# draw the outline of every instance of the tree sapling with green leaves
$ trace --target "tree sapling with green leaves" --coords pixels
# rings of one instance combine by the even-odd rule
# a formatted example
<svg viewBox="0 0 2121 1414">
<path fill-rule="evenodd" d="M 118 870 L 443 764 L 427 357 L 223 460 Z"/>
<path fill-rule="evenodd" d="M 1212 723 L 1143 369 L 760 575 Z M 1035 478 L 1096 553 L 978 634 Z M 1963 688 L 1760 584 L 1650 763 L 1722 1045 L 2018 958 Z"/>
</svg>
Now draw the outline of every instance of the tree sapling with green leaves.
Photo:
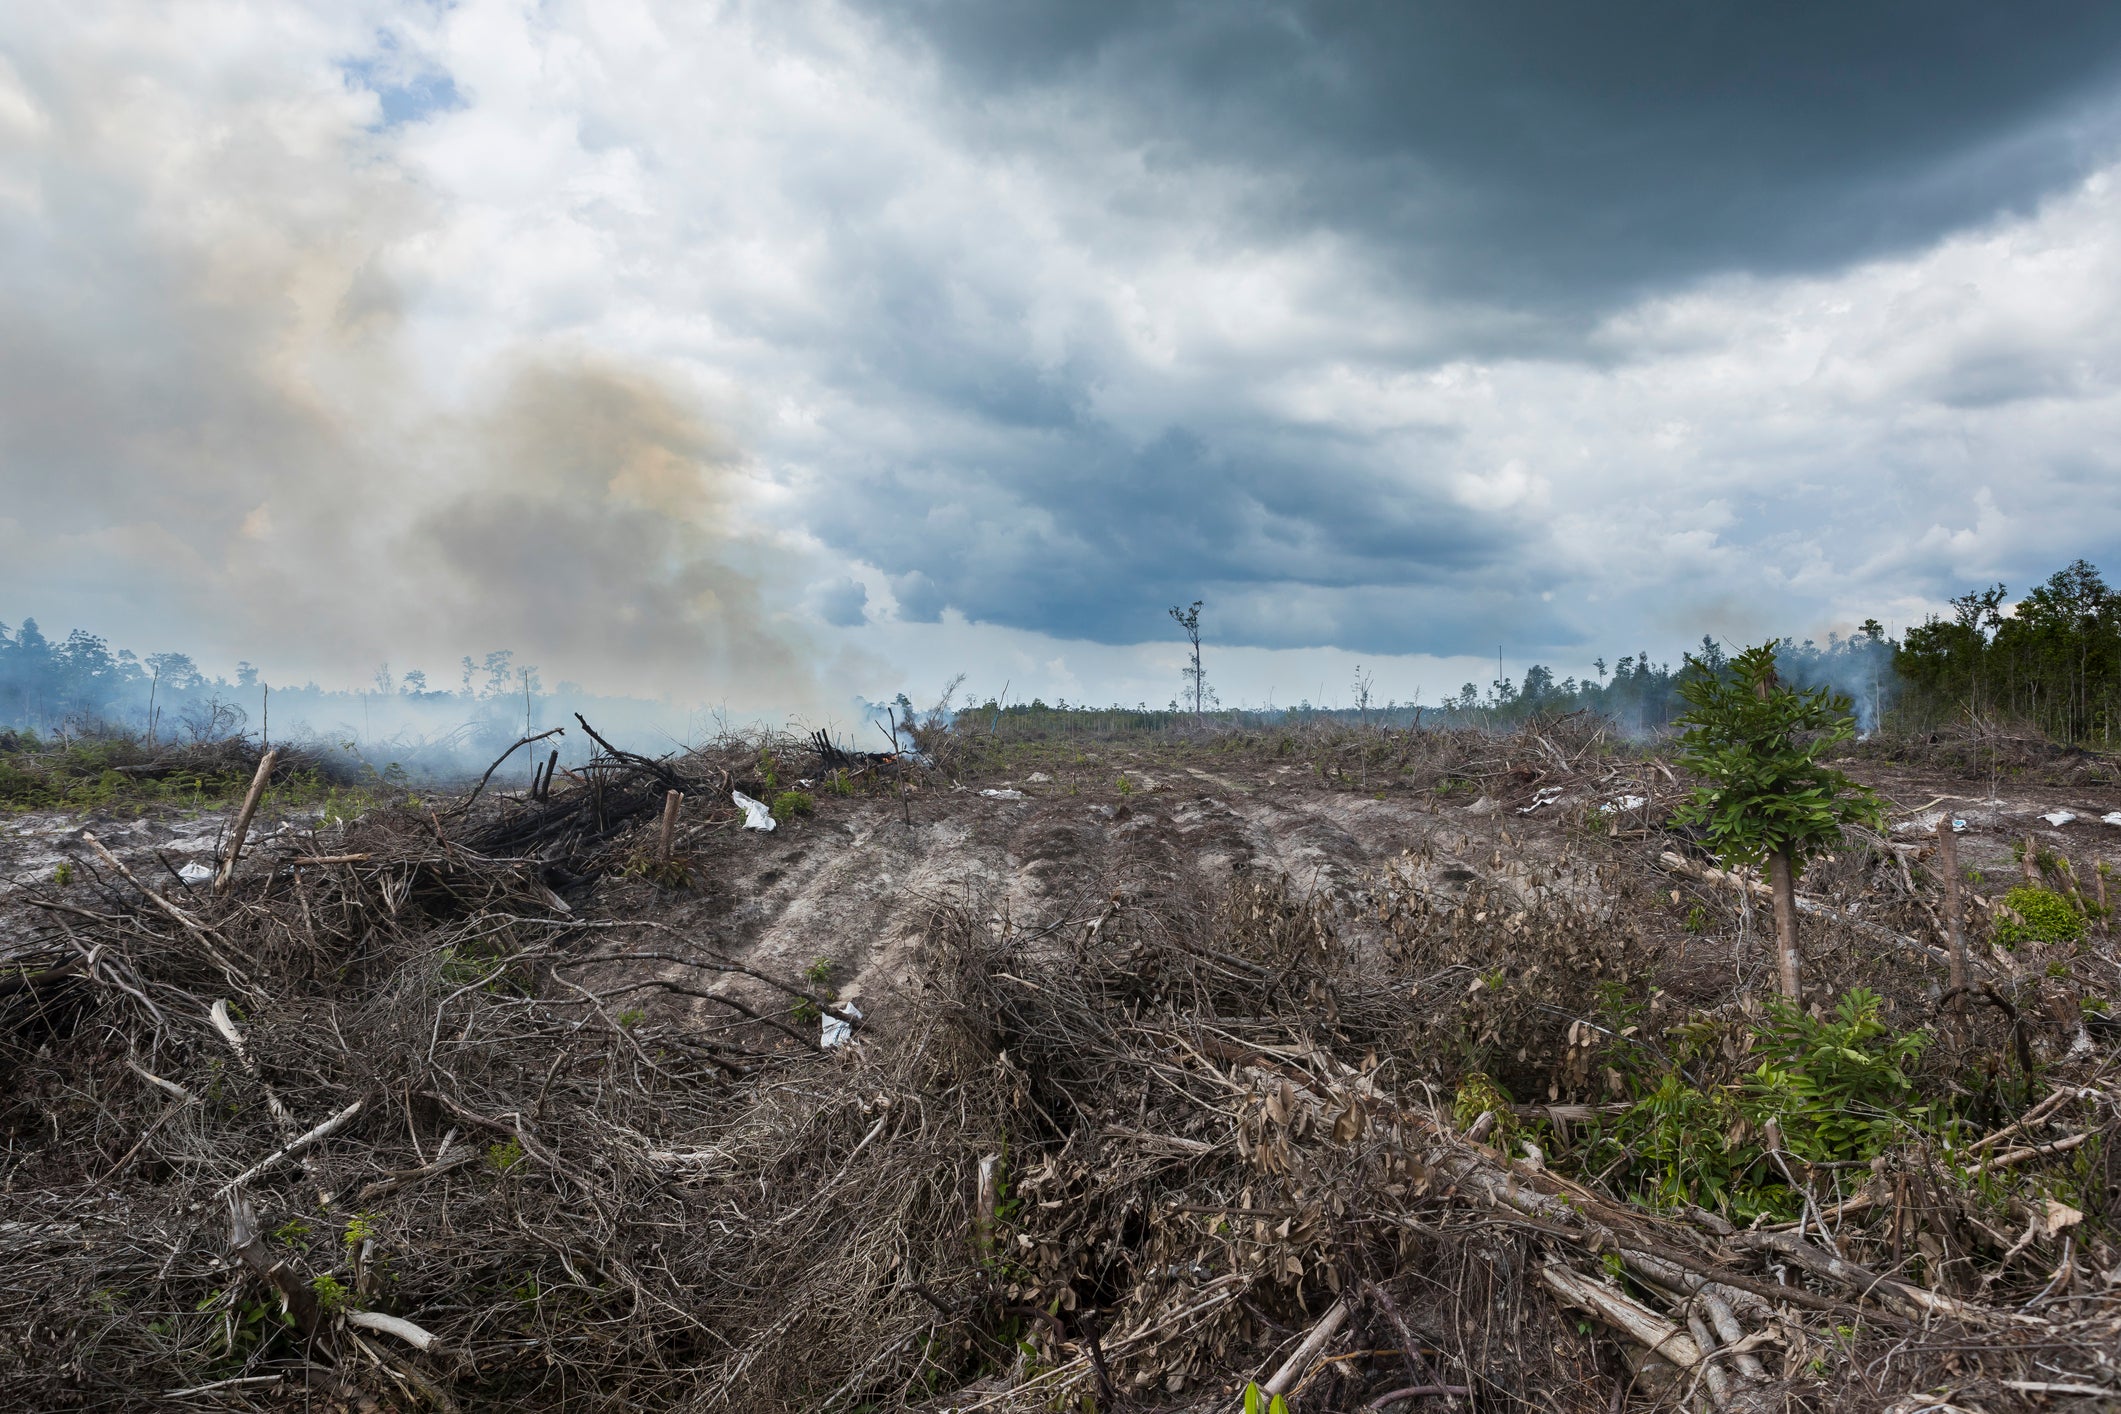
<svg viewBox="0 0 2121 1414">
<path fill-rule="evenodd" d="M 1844 824 L 1879 824 L 1879 803 L 1870 790 L 1818 760 L 1824 750 L 1855 735 L 1850 699 L 1823 686 L 1802 692 L 1782 685 L 1775 672 L 1775 641 L 1745 650 L 1721 673 L 1690 659 L 1690 670 L 1678 690 L 1690 709 L 1677 720 L 1683 728 L 1681 762 L 1707 781 L 1675 815 L 1677 822 L 1702 826 L 1721 863 L 1767 866 L 1777 930 L 1781 992 L 1792 1000 L 1799 998 L 1801 957 L 1796 926 L 1795 882 L 1807 860 L 1838 842 Z"/>
</svg>

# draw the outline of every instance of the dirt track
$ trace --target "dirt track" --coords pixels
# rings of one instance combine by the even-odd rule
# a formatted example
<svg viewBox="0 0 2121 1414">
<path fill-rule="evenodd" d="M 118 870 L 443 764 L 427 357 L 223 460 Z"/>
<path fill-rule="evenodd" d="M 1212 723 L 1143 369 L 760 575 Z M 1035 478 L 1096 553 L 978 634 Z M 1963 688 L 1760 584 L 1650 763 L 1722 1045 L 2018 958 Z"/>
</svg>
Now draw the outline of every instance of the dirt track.
<svg viewBox="0 0 2121 1414">
<path fill-rule="evenodd" d="M 725 949 L 784 976 L 829 958 L 837 986 L 874 1016 L 914 984 L 915 944 L 936 902 L 975 902 L 993 919 L 1032 933 L 1093 920 L 1115 891 L 1141 901 L 1212 904 L 1236 877 L 1285 875 L 1300 889 L 1358 902 L 1386 864 L 1407 855 L 1425 887 L 1453 891 L 1477 879 L 1505 879 L 1521 889 L 1536 867 L 1547 878 L 1564 856 L 1646 866 L 1662 847 L 1621 829 L 1598 806 L 1647 789 L 1650 803 L 1617 817 L 1621 827 L 1662 816 L 1681 794 L 1668 782 L 1575 789 L 1528 815 L 1518 813 L 1536 799 L 1534 784 L 1503 798 L 1449 799 L 1400 787 L 1368 792 L 1325 785 L 1304 765 L 1218 763 L 1215 771 L 1138 758 L 1128 765 L 1130 791 L 1120 795 L 1107 771 L 1090 790 L 1080 781 L 1015 779 L 918 792 L 908 804 L 885 798 L 820 799 L 819 813 L 769 834 L 718 827 L 697 838 L 701 889 L 676 895 L 639 882 L 609 882 L 593 907 L 619 917 L 646 917 L 720 939 Z M 1999 891 L 2018 880 L 2011 846 L 2031 832 L 2075 858 L 2080 868 L 2121 854 L 2121 830 L 2099 823 L 2098 814 L 2121 807 L 2121 790 L 2033 787 L 1991 802 L 1965 782 L 1868 762 L 1854 772 L 1883 792 L 1893 808 L 1930 806 L 1939 794 L 1968 824 L 1960 856 Z M 2038 817 L 2065 804 L 2079 817 L 2059 830 Z M 981 789 L 1021 790 L 1021 800 L 982 796 Z"/>
</svg>

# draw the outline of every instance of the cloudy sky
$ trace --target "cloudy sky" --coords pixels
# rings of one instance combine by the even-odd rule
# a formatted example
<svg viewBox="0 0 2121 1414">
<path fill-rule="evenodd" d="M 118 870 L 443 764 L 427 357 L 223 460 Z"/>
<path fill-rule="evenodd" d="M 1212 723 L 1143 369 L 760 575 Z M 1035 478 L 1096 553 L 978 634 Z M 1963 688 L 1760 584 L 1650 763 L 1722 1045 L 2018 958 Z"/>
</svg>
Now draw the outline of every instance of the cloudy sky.
<svg viewBox="0 0 2121 1414">
<path fill-rule="evenodd" d="M 1401 700 L 1543 661 L 1566 673 L 1628 651 L 1918 621 L 1951 594 L 1999 578 L 2018 590 L 2078 555 L 2121 573 L 2121 6 L 2043 3 L 1139 3 L 1098 0 L 770 0 L 760 3 L 12 0 L 0 9 L 0 615 L 333 684 L 508 646 L 558 680 L 757 710 L 821 711 L 965 672 L 979 691 L 1161 703 L 1179 688 L 1171 605 L 1204 599 L 1210 674 L 1229 702 L 1344 700 L 1356 662 Z"/>
</svg>

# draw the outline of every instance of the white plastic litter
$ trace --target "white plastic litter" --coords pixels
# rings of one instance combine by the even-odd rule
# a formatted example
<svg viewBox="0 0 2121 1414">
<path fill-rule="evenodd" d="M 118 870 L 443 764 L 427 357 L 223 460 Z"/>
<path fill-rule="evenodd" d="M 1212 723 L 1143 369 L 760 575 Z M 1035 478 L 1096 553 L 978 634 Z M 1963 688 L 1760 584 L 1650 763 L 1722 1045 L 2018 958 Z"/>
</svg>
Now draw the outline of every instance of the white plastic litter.
<svg viewBox="0 0 2121 1414">
<path fill-rule="evenodd" d="M 732 799 L 745 813 L 743 828 L 772 832 L 777 825 L 768 806 L 740 791 L 732 791 Z"/>
<path fill-rule="evenodd" d="M 1600 806 L 1600 811 L 1604 813 L 1625 812 L 1639 809 L 1648 804 L 1647 798 L 1628 794 L 1615 801 L 1606 803 Z"/>
<path fill-rule="evenodd" d="M 1042 771 L 1035 771 L 1026 778 L 1030 783 L 1040 783 L 1050 781 L 1051 777 L 1046 773 Z"/>
<path fill-rule="evenodd" d="M 1564 788 L 1557 786 L 1546 786 L 1536 791 L 1533 801 L 1530 805 L 1518 808 L 1516 814 L 1527 815 L 1545 806 L 1555 803 L 1564 793 Z"/>
<path fill-rule="evenodd" d="M 1020 800 L 1025 798 L 1024 792 L 1014 789 L 998 789 L 990 788 L 981 790 L 980 794 L 984 797 L 1005 800 Z"/>
<path fill-rule="evenodd" d="M 188 886 L 194 886 L 211 881 L 215 876 L 215 871 L 211 867 L 195 862 L 187 862 L 177 870 L 178 877 Z"/>
<path fill-rule="evenodd" d="M 2077 816 L 2071 811 L 2058 809 L 2044 814 L 2040 817 L 2054 827 L 2059 828 L 2075 820 Z"/>
<path fill-rule="evenodd" d="M 835 1048 L 850 1040 L 852 1033 L 851 1023 L 827 1014 L 822 1018 L 820 1044 L 825 1049 Z M 845 1012 L 848 1016 L 859 1019 L 863 1014 L 855 1002 L 849 1001 L 838 1005 L 838 1010 Z"/>
<path fill-rule="evenodd" d="M 2101 822 L 2113 826 L 2121 827 L 2121 811 L 2112 811 L 2101 817 Z"/>
</svg>

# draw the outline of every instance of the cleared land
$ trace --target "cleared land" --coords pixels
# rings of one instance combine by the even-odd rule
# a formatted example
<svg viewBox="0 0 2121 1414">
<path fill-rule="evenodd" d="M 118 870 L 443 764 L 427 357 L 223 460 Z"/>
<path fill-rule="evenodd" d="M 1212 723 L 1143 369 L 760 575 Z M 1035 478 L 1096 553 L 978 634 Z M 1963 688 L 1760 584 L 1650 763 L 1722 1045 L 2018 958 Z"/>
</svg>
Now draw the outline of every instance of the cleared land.
<svg viewBox="0 0 2121 1414">
<path fill-rule="evenodd" d="M 1865 986 L 1885 1040 L 1922 1035 L 1889 1106 L 1862 1092 L 1858 1136 L 1762 1140 L 1747 1078 L 1773 1050 L 1768 910 L 1662 825 L 1686 784 L 1666 763 L 1578 718 L 1505 737 L 1324 728 L 1259 735 L 1021 741 L 933 734 L 930 763 L 825 763 L 793 741 L 737 741 L 668 761 L 610 760 L 551 793 L 272 811 L 225 898 L 177 874 L 215 856 L 227 816 L 164 803 L 0 823 L 5 1153 L 0 1386 L 30 1407 L 221 1407 L 308 1407 L 1233 1408 L 1243 1383 L 1281 1375 L 1299 1409 L 1405 1408 L 2040 1407 L 2121 1387 L 2121 1185 L 2112 944 L 2096 908 L 2096 860 L 2121 853 L 2113 762 L 2011 740 L 1866 744 L 1845 765 L 1916 825 L 1941 808 L 1959 817 L 1975 983 L 1963 1020 L 1947 998 L 1932 840 L 1920 828 L 1856 839 L 1806 880 L 1805 940 L 1819 1014 Z M 2093 925 L 2073 944 L 1989 948 L 1990 904 L 2017 883 L 2028 835 L 2060 888 L 2067 857 Z M 772 834 L 743 830 L 731 793 L 807 796 Z M 682 795 L 669 859 L 657 825 L 669 788 Z M 851 1045 L 820 1048 L 832 1013 L 854 1025 Z"/>
</svg>

